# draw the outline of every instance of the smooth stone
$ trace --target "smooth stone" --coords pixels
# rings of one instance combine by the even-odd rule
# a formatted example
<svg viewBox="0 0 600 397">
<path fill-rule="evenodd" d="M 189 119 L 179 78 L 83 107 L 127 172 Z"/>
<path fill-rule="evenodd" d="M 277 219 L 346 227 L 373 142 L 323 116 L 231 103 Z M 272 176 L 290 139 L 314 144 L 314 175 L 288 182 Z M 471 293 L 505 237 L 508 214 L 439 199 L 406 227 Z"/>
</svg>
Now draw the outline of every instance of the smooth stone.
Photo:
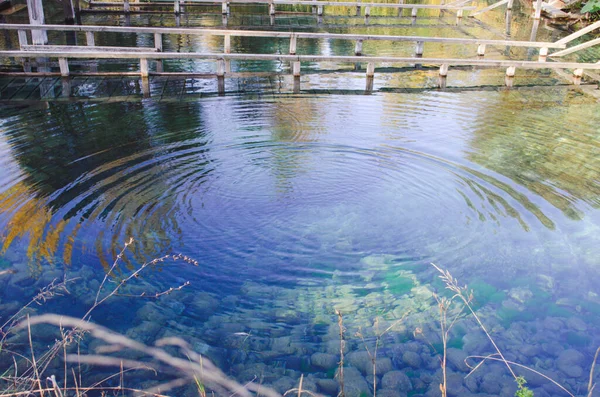
<svg viewBox="0 0 600 397">
<path fill-rule="evenodd" d="M 462 372 L 469 372 L 470 370 L 468 366 L 466 365 L 465 360 L 468 356 L 465 352 L 459 349 L 455 348 L 449 348 L 447 351 L 447 359 L 450 365 L 455 369 Z"/>
<path fill-rule="evenodd" d="M 398 390 L 390 389 L 382 389 L 377 391 L 377 396 L 380 397 L 407 397 L 407 394 Z"/>
<path fill-rule="evenodd" d="M 585 357 L 583 354 L 573 349 L 568 349 L 562 352 L 561 352 L 556 361 L 556 365 L 558 369 L 559 369 L 568 376 L 572 378 L 578 378 L 583 374 L 583 370 L 581 366 L 584 363 Z"/>
<path fill-rule="evenodd" d="M 544 328 L 545 328 L 551 331 L 557 331 L 561 330 L 564 326 L 563 322 L 558 318 L 554 317 L 546 317 L 543 322 Z"/>
<path fill-rule="evenodd" d="M 414 368 L 420 368 L 422 364 L 421 356 L 417 353 L 412 351 L 406 351 L 402 356 L 402 361 L 407 365 Z"/>
<path fill-rule="evenodd" d="M 332 379 L 318 379 L 316 383 L 320 392 L 325 394 L 327 395 L 334 396 L 338 394 L 338 386 L 339 388 L 338 382 Z"/>
<path fill-rule="evenodd" d="M 359 370 L 353 367 L 344 367 L 344 391 L 346 397 L 362 397 L 371 395 L 371 390 L 369 385 L 365 379 L 361 374 Z M 336 374 L 336 378 L 340 380 L 339 373 L 339 368 Z"/>
<path fill-rule="evenodd" d="M 412 390 L 412 384 L 408 376 L 404 372 L 398 371 L 391 371 L 386 373 L 383 377 L 381 382 L 382 388 L 387 389 L 393 389 L 402 391 L 407 392 Z"/>
<path fill-rule="evenodd" d="M 338 363 L 338 357 L 332 354 L 316 352 L 311 357 L 311 362 L 313 366 L 322 369 L 326 371 L 333 368 L 337 367 Z"/>
<path fill-rule="evenodd" d="M 585 322 L 581 319 L 577 317 L 572 317 L 568 320 L 567 321 L 567 325 L 572 329 L 583 332 L 587 330 L 587 326 Z"/>
<path fill-rule="evenodd" d="M 373 363 L 371 357 L 367 351 L 359 351 L 357 352 L 352 352 L 346 356 L 348 363 L 352 366 L 359 369 L 363 375 L 373 375 Z M 392 360 L 386 357 L 378 358 L 376 362 L 376 366 L 375 370 L 377 375 L 380 375 L 384 373 L 392 370 L 393 366 L 391 361 Z"/>
</svg>

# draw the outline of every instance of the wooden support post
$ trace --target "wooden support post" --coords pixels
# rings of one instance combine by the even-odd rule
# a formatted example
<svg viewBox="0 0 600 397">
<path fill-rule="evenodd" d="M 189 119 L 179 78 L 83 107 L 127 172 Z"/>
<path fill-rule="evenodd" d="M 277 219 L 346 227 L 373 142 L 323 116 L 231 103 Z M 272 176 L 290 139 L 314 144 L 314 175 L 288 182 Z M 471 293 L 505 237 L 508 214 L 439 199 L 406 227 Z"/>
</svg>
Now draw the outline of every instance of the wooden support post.
<svg viewBox="0 0 600 397">
<path fill-rule="evenodd" d="M 222 14 L 224 15 L 228 14 L 228 5 L 226 1 L 223 1 L 222 4 Z"/>
<path fill-rule="evenodd" d="M 61 86 L 62 84 L 61 96 L 64 97 L 70 97 L 71 93 L 71 80 L 69 79 L 62 79 Z"/>
<path fill-rule="evenodd" d="M 370 15 L 370 11 L 371 7 L 370 6 L 366 6 L 365 9 L 365 17 L 369 17 Z"/>
<path fill-rule="evenodd" d="M 229 34 L 225 34 L 224 37 L 224 53 L 228 53 L 227 54 L 231 53 L 231 37 Z"/>
<path fill-rule="evenodd" d="M 545 47 L 544 48 L 540 48 L 539 53 L 538 62 L 546 62 L 549 49 Z"/>
<path fill-rule="evenodd" d="M 181 9 L 179 0 L 174 0 L 174 11 L 175 15 L 180 15 L 180 13 Z"/>
<path fill-rule="evenodd" d="M 42 5 L 42 0 L 27 0 L 27 5 L 29 17 L 30 25 L 41 25 L 45 24 L 43 4 Z M 48 43 L 47 33 L 43 30 L 32 30 L 31 32 L 33 45 L 44 45 Z"/>
<path fill-rule="evenodd" d="M 417 8 L 412 8 L 411 15 L 411 17 L 416 18 L 417 16 Z"/>
<path fill-rule="evenodd" d="M 575 69 L 573 72 L 573 83 L 576 85 L 580 85 L 581 83 L 582 78 L 583 74 L 583 69 Z"/>
<path fill-rule="evenodd" d="M 317 9 L 317 14 L 318 16 L 322 16 L 323 15 L 324 7 L 321 5 L 319 5 Z"/>
<path fill-rule="evenodd" d="M 158 52 L 162 52 L 163 50 L 162 34 L 160 33 L 154 33 L 154 38 L 155 50 Z"/>
<path fill-rule="evenodd" d="M 275 15 L 275 4 L 271 2 L 270 4 L 269 2 L 269 14 L 271 15 Z"/>
<path fill-rule="evenodd" d="M 360 39 L 356 41 L 355 48 L 355 55 L 358 56 L 362 55 L 363 40 Z"/>
<path fill-rule="evenodd" d="M 143 97 L 145 98 L 149 98 L 151 97 L 149 79 L 147 75 L 146 77 L 142 77 L 142 89 Z"/>
<path fill-rule="evenodd" d="M 66 58 L 58 58 L 60 71 L 62 77 L 68 77 L 69 75 L 69 69 L 68 62 Z"/>
<path fill-rule="evenodd" d="M 509 0 L 507 4 L 507 10 L 512 10 L 513 6 L 514 0 Z"/>
<path fill-rule="evenodd" d="M 27 34 L 25 30 L 18 30 L 18 35 L 19 45 L 21 48 L 22 50 L 22 47 L 28 45 L 28 43 Z"/>
<path fill-rule="evenodd" d="M 486 44 L 480 44 L 478 45 L 477 54 L 479 56 L 484 56 L 485 54 L 486 48 Z"/>
<path fill-rule="evenodd" d="M 229 60 L 225 60 L 225 73 L 231 73 L 231 61 Z"/>
<path fill-rule="evenodd" d="M 217 77 L 224 77 L 225 73 L 225 63 L 224 59 L 218 59 L 217 62 L 217 73 L 216 71 Z"/>
<path fill-rule="evenodd" d="M 439 88 L 443 89 L 446 88 L 447 82 L 447 77 L 449 66 L 448 64 L 443 64 L 440 66 L 439 73 L 439 80 L 438 84 Z"/>
<path fill-rule="evenodd" d="M 542 4 L 542 0 L 536 0 L 535 10 L 534 19 L 538 20 L 541 18 Z"/>
<path fill-rule="evenodd" d="M 291 55 L 295 55 L 297 50 L 297 36 L 293 34 L 290 37 L 290 43 L 289 54 Z"/>
<path fill-rule="evenodd" d="M 366 73 L 367 77 L 373 77 L 375 72 L 375 65 L 373 62 L 369 62 L 368 64 L 367 62 L 367 66 Z"/>
<path fill-rule="evenodd" d="M 356 6 L 356 16 L 360 16 L 361 14 L 361 6 Z"/>
<path fill-rule="evenodd" d="M 457 18 L 459 18 L 459 19 L 463 17 L 464 11 L 463 9 L 459 9 L 457 12 Z"/>
<path fill-rule="evenodd" d="M 294 61 L 292 65 L 292 70 L 294 78 L 295 77 L 300 77 L 301 65 L 300 61 Z"/>
<path fill-rule="evenodd" d="M 424 42 L 422 41 L 417 41 L 416 44 L 415 54 L 419 57 L 423 55 L 424 49 Z"/>
<path fill-rule="evenodd" d="M 148 78 L 149 74 L 148 59 L 144 58 L 141 58 L 140 61 L 140 73 L 142 78 Z"/>
<path fill-rule="evenodd" d="M 124 0 L 124 11 L 126 14 L 130 13 L 130 5 L 129 0 Z"/>
<path fill-rule="evenodd" d="M 442 77 L 446 77 L 448 73 L 449 67 L 449 65 L 447 64 L 442 64 L 440 67 L 439 71 L 439 75 Z"/>
<path fill-rule="evenodd" d="M 95 46 L 95 41 L 94 32 L 89 31 L 85 33 L 87 46 Z"/>
<path fill-rule="evenodd" d="M 509 77 L 514 77 L 516 72 L 516 68 L 513 66 L 511 66 L 507 68 L 506 72 L 506 76 Z"/>
<path fill-rule="evenodd" d="M 313 5 L 311 8 L 311 12 L 312 14 L 316 14 L 317 12 L 317 6 Z"/>
</svg>

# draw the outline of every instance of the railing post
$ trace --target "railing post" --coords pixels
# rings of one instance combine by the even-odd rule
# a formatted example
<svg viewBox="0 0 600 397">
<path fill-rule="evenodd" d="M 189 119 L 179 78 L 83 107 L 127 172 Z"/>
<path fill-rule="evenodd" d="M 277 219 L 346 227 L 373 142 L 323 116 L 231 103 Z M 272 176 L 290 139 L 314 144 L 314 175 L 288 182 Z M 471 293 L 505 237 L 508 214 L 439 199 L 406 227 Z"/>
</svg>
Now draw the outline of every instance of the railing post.
<svg viewBox="0 0 600 397">
<path fill-rule="evenodd" d="M 442 77 L 447 77 L 448 72 L 449 68 L 449 65 L 447 64 L 443 64 L 440 66 L 439 75 Z"/>
<path fill-rule="evenodd" d="M 538 62 L 546 62 L 549 49 L 546 47 L 542 48 L 540 48 L 538 60 Z"/>
<path fill-rule="evenodd" d="M 294 61 L 292 65 L 292 70 L 294 78 L 295 77 L 300 77 L 301 65 L 300 61 Z"/>
<path fill-rule="evenodd" d="M 225 34 L 224 37 L 224 53 L 228 53 L 227 54 L 231 53 L 231 37 L 229 34 Z"/>
<path fill-rule="evenodd" d="M 484 56 L 485 54 L 486 48 L 486 44 L 480 44 L 478 45 L 477 54 L 479 56 Z"/>
<path fill-rule="evenodd" d="M 356 41 L 355 48 L 355 55 L 358 56 L 362 55 L 363 40 L 360 39 Z"/>
<path fill-rule="evenodd" d="M 439 81 L 438 86 L 443 89 L 446 88 L 447 81 L 447 77 L 449 66 L 448 64 L 443 64 L 440 66 L 439 73 Z"/>
<path fill-rule="evenodd" d="M 457 12 L 457 18 L 463 18 L 464 11 L 463 9 L 459 9 Z"/>
<path fill-rule="evenodd" d="M 370 11 L 371 7 L 370 6 L 366 6 L 365 9 L 365 17 L 369 17 L 370 15 Z"/>
<path fill-rule="evenodd" d="M 356 6 L 356 16 L 360 16 L 361 14 L 361 6 Z"/>
<path fill-rule="evenodd" d="M 290 45 L 289 54 L 291 55 L 295 55 L 297 50 L 297 36 L 294 34 L 293 33 L 290 37 Z"/>
<path fill-rule="evenodd" d="M 536 1 L 535 10 L 534 19 L 538 20 L 541 18 L 542 4 L 542 0 L 538 0 Z"/>
<path fill-rule="evenodd" d="M 29 17 L 29 21 L 30 25 L 44 25 L 45 23 L 44 12 L 42 0 L 27 0 L 27 6 Z M 45 30 L 33 29 L 31 31 L 33 45 L 44 45 L 48 43 L 47 34 Z"/>
<path fill-rule="evenodd" d="M 318 16 L 322 16 L 324 12 L 324 7 L 321 5 L 320 4 L 317 8 L 317 14 Z"/>
<path fill-rule="evenodd" d="M 124 11 L 126 14 L 130 13 L 130 5 L 129 0 L 124 0 Z"/>
<path fill-rule="evenodd" d="M 581 83 L 582 78 L 583 74 L 583 69 L 575 69 L 573 72 L 573 81 L 574 85 L 580 85 Z"/>
<path fill-rule="evenodd" d="M 60 71 L 62 77 L 68 77 L 69 75 L 69 69 L 68 62 L 66 58 L 58 58 Z"/>
<path fill-rule="evenodd" d="M 411 17 L 416 18 L 417 16 L 417 8 L 412 8 L 411 15 Z"/>
<path fill-rule="evenodd" d="M 374 77 L 375 69 L 374 63 L 373 62 L 369 62 L 368 64 L 367 62 L 367 66 L 366 73 L 367 77 Z"/>
<path fill-rule="evenodd" d="M 217 62 L 217 73 L 216 71 L 217 77 L 224 77 L 225 73 L 225 63 L 224 59 L 218 59 Z"/>
<path fill-rule="evenodd" d="M 148 59 L 144 58 L 141 58 L 140 61 L 140 73 L 142 78 L 148 78 L 149 76 L 149 70 L 148 63 Z"/>
<path fill-rule="evenodd" d="M 275 15 L 276 11 L 275 13 L 275 4 L 272 2 L 270 2 L 269 5 L 269 15 Z"/>
<path fill-rule="evenodd" d="M 95 46 L 95 43 L 94 32 L 90 31 L 88 31 L 84 34 L 86 35 L 86 40 L 87 46 Z"/>
<path fill-rule="evenodd" d="M 423 55 L 424 49 L 424 42 L 422 41 L 417 41 L 416 44 L 415 54 L 419 57 Z"/>
<path fill-rule="evenodd" d="M 512 10 L 513 6 L 514 0 L 509 0 L 507 4 L 507 10 Z"/>
<path fill-rule="evenodd" d="M 154 37 L 155 49 L 157 52 L 162 52 L 163 48 L 162 35 L 162 33 L 154 33 Z"/>
<path fill-rule="evenodd" d="M 506 72 L 506 76 L 509 77 L 514 77 L 516 72 L 516 67 L 512 66 L 511 66 L 507 68 Z"/>
<path fill-rule="evenodd" d="M 22 50 L 22 47 L 28 45 L 28 43 L 27 34 L 25 30 L 18 30 L 18 35 L 19 45 Z"/>
<path fill-rule="evenodd" d="M 224 0 L 223 0 L 222 5 L 222 14 L 224 15 L 228 14 L 228 6 L 226 1 Z"/>
<path fill-rule="evenodd" d="M 179 0 L 174 0 L 174 13 L 177 15 L 181 14 L 180 13 L 180 4 Z"/>
</svg>

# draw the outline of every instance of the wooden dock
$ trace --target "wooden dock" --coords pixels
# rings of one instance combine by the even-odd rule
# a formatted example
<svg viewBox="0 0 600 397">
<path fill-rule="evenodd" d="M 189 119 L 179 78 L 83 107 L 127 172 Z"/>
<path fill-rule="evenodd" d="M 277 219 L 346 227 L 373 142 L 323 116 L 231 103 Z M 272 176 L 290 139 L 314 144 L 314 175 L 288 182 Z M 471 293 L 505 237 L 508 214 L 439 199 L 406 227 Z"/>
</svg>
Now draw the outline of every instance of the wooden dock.
<svg viewBox="0 0 600 397">
<path fill-rule="evenodd" d="M 176 14 L 180 14 L 185 7 L 206 6 L 220 6 L 222 14 L 231 14 L 230 5 L 267 5 L 269 15 L 275 15 L 277 12 L 277 6 L 287 5 L 288 6 L 307 6 L 313 8 L 315 13 L 319 15 L 323 15 L 326 6 L 347 7 L 356 10 L 356 15 L 361 15 L 361 10 L 364 9 L 364 15 L 368 17 L 371 13 L 371 8 L 380 8 L 395 9 L 400 12 L 405 9 L 411 9 L 411 16 L 416 17 L 420 9 L 456 11 L 459 17 L 463 16 L 464 11 L 474 10 L 476 7 L 467 5 L 471 0 L 454 3 L 436 5 L 426 4 L 406 4 L 401 0 L 397 3 L 363 2 L 336 1 L 318 0 L 224 0 L 220 1 L 210 0 L 155 0 L 148 2 L 132 2 L 125 0 L 122 2 L 91 1 L 89 4 L 91 11 L 99 7 L 110 8 L 116 8 L 126 13 L 129 13 L 139 8 L 156 7 L 163 7 L 167 6 L 172 7 L 172 11 L 167 11 Z"/>
<path fill-rule="evenodd" d="M 580 85 L 584 71 L 588 71 L 593 77 L 593 71 L 600 71 L 600 63 L 566 62 L 548 61 L 547 57 L 558 57 L 598 44 L 598 38 L 568 49 L 566 45 L 575 39 L 600 27 L 600 21 L 582 30 L 555 42 L 547 42 L 435 37 L 321 33 L 177 28 L 57 25 L 2 24 L 0 29 L 17 31 L 20 49 L 0 51 L 0 57 L 16 60 L 31 59 L 58 59 L 58 70 L 42 66 L 36 71 L 29 69 L 22 72 L 8 71 L 2 73 L 32 76 L 59 76 L 65 78 L 76 75 L 98 75 L 103 73 L 96 70 L 71 72 L 69 65 L 69 60 L 113 60 L 134 61 L 139 64 L 139 72 L 105 72 L 104 75 L 119 76 L 136 74 L 143 79 L 153 76 L 186 76 L 195 72 L 163 72 L 160 66 L 155 72 L 150 71 L 149 63 L 154 60 L 161 66 L 163 60 L 204 60 L 214 62 L 214 75 L 220 81 L 230 74 L 230 61 L 275 61 L 289 63 L 292 76 L 300 78 L 302 63 L 364 64 L 367 80 L 372 82 L 377 67 L 393 65 L 427 65 L 439 68 L 440 86 L 444 86 L 450 68 L 469 66 L 475 68 L 506 68 L 506 84 L 510 85 L 517 69 L 529 69 L 572 70 L 573 82 Z M 223 52 L 163 52 L 163 35 L 219 36 L 223 38 Z M 231 43 L 231 37 L 251 37 L 289 40 L 288 54 L 257 54 L 235 53 Z M 305 39 L 325 39 L 348 40 L 355 42 L 353 55 L 297 54 L 298 44 Z M 380 56 L 365 56 L 362 52 L 363 42 L 370 41 L 411 42 L 415 45 L 414 57 Z M 132 47 L 96 46 L 96 35 L 104 33 L 151 34 L 154 39 L 154 47 Z M 86 37 L 86 45 L 75 45 L 29 44 L 29 37 L 35 40 L 35 33 L 48 31 L 83 32 Z M 487 46 L 538 48 L 539 56 L 537 61 L 508 59 L 502 60 L 492 60 L 484 59 Z M 460 58 L 424 57 L 424 43 L 437 43 L 474 46 L 473 57 Z M 550 55 L 548 49 L 561 50 Z"/>
</svg>

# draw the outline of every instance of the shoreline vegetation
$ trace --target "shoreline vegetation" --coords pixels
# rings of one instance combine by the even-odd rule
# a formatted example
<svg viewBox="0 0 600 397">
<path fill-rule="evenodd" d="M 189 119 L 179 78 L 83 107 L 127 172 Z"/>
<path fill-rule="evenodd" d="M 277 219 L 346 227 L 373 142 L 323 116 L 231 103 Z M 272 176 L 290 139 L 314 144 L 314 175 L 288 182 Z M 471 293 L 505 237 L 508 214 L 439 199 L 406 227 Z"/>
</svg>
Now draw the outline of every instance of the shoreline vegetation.
<svg viewBox="0 0 600 397">
<path fill-rule="evenodd" d="M 332 371 L 335 384 L 319 385 L 319 393 L 303 371 L 296 385 L 282 392 L 263 383 L 263 379 L 255 375 L 249 382 L 241 383 L 225 373 L 194 346 L 179 337 L 171 336 L 152 341 L 140 341 L 92 322 L 92 314 L 109 299 L 124 298 L 157 299 L 189 287 L 189 281 L 158 291 L 148 289 L 148 284 L 130 288 L 146 269 L 178 262 L 198 266 L 198 261 L 183 255 L 166 255 L 147 262 L 136 268 L 128 266 L 126 252 L 134 242 L 131 238 L 116 257 L 111 267 L 99 284 L 88 310 L 79 318 L 56 314 L 34 315 L 33 307 L 44 305 L 56 298 L 70 294 L 70 287 L 80 281 L 80 277 L 55 279 L 45 286 L 26 304 L 0 325 L 0 359 L 11 361 L 0 373 L 0 397 L 35 396 L 44 397 L 127 395 L 151 396 L 186 395 L 192 390 L 196 396 L 307 396 L 336 395 L 340 397 L 391 396 L 390 390 L 396 390 L 396 395 L 408 395 L 412 388 L 406 374 L 393 368 L 378 357 L 384 344 L 384 339 L 402 325 L 410 311 L 395 321 L 388 323 L 375 319 L 371 330 L 359 326 L 354 336 L 349 336 L 344 321 L 349 314 L 333 308 L 337 322 L 339 352 L 335 360 L 322 365 Z M 530 397 L 537 396 L 527 383 L 528 376 L 537 376 L 554 385 L 563 395 L 592 397 L 596 386 L 594 379 L 596 362 L 600 353 L 600 346 L 595 352 L 589 371 L 587 390 L 572 392 L 551 377 L 535 369 L 508 359 L 496 342 L 474 304 L 476 297 L 474 291 L 463 285 L 446 270 L 432 263 L 443 286 L 443 290 L 432 295 L 436 303 L 439 343 L 431 343 L 420 327 L 413 332 L 414 339 L 422 339 L 438 353 L 440 374 L 438 397 L 455 397 L 456 373 L 449 373 L 449 363 L 457 360 L 449 354 L 457 350 L 453 347 L 453 330 L 463 319 L 473 319 L 493 348 L 488 355 L 462 355 L 462 360 L 466 370 L 465 381 L 477 372 L 485 372 L 487 363 L 501 363 L 514 380 L 514 397 Z M 356 370 L 347 359 L 349 338 L 355 338 L 366 356 L 369 389 L 358 387 L 351 378 Z M 134 373 L 143 373 L 162 381 L 133 385 L 128 376 Z M 45 345 L 36 342 L 40 330 L 56 336 L 53 345 Z M 114 368 L 112 375 L 94 379 L 94 367 Z M 235 335 L 242 338 L 241 347 L 252 334 L 239 332 Z"/>
</svg>

